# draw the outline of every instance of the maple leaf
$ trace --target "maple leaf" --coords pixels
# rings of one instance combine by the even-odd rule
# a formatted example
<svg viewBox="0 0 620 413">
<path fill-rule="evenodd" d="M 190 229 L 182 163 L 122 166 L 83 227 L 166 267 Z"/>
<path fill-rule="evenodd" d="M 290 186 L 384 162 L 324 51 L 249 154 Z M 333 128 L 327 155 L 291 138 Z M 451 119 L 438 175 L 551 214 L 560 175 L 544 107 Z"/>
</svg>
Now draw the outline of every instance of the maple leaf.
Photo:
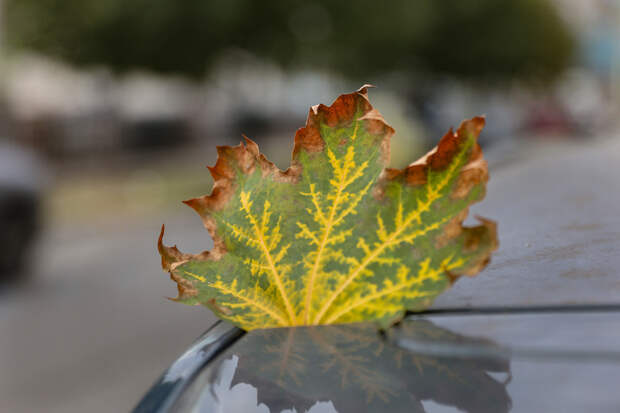
<svg viewBox="0 0 620 413">
<path fill-rule="evenodd" d="M 461 274 L 474 275 L 486 265 L 497 246 L 496 225 L 491 221 L 480 218 L 481 226 L 462 227 L 469 205 L 484 198 L 488 172 L 477 138 L 485 121 L 480 117 L 464 121 L 455 133 L 451 129 L 431 152 L 402 170 L 387 168 L 390 139 L 394 131 L 371 105 L 364 86 L 356 92 L 339 96 L 331 106 L 319 105 L 311 108 L 306 126 L 297 131 L 291 166 L 283 172 L 263 156 L 254 142 L 247 138 L 239 146 L 218 146 L 218 161 L 210 170 L 215 182 L 211 195 L 184 201 L 200 215 L 214 242 L 214 249 L 195 255 L 181 253 L 176 247 L 163 246 L 163 226 L 158 245 L 163 267 L 178 285 L 178 302 L 206 305 L 219 316 L 246 330 L 269 327 L 342 323 L 375 320 L 385 327 L 399 318 L 407 311 L 424 309 Z"/>
</svg>

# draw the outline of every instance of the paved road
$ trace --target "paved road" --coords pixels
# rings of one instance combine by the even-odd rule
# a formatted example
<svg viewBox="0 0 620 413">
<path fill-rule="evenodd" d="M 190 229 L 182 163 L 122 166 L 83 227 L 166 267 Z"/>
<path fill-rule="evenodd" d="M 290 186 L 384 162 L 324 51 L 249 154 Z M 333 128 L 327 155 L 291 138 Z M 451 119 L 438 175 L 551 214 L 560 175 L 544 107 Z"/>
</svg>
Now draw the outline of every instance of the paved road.
<svg viewBox="0 0 620 413">
<path fill-rule="evenodd" d="M 213 323 L 214 317 L 205 309 L 180 305 L 164 298 L 176 294 L 174 285 L 160 269 L 154 244 L 161 222 L 159 218 L 153 220 L 51 228 L 43 235 L 31 282 L 17 289 L 0 293 L 0 412 L 115 412 L 128 411 L 169 363 L 177 357 L 199 334 Z M 171 243 L 178 239 L 179 245 L 211 247 L 211 242 L 192 211 L 179 205 L 177 217 L 167 221 Z"/>
</svg>

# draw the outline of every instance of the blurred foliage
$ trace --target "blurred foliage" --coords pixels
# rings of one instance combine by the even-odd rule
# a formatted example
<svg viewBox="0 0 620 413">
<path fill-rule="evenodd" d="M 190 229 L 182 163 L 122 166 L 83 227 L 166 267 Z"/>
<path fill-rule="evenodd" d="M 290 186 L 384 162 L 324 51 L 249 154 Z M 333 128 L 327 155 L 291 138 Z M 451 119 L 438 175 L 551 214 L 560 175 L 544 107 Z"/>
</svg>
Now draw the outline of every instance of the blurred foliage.
<svg viewBox="0 0 620 413">
<path fill-rule="evenodd" d="M 572 34 L 547 0 L 421 0 L 417 1 L 397 0 L 386 3 L 369 0 L 359 0 L 355 2 L 278 0 L 263 2 L 248 0 L 5 0 L 6 38 L 11 47 L 34 49 L 79 64 L 106 64 L 119 72 L 140 67 L 160 72 L 202 76 L 227 49 L 240 48 L 288 67 L 312 66 L 340 72 L 357 80 L 381 73 L 396 71 L 411 73 L 430 72 L 468 78 L 552 76 L 558 73 L 570 60 L 573 43 Z"/>
</svg>

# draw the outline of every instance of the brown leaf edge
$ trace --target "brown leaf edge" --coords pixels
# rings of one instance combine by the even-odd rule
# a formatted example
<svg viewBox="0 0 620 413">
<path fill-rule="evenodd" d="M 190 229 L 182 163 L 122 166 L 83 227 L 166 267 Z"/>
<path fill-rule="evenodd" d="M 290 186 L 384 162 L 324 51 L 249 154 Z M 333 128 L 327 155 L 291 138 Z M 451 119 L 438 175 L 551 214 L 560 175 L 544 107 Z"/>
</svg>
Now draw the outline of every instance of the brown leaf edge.
<svg viewBox="0 0 620 413">
<path fill-rule="evenodd" d="M 214 180 L 211 194 L 183 201 L 198 213 L 214 242 L 214 249 L 197 254 L 184 254 L 175 246 L 169 247 L 162 244 L 166 226 L 162 225 L 157 245 L 162 261 L 162 267 L 178 285 L 178 295 L 175 301 L 194 297 L 198 293 L 191 282 L 175 274 L 175 268 L 191 260 L 218 260 L 227 252 L 223 241 L 217 234 L 217 224 L 210 214 L 225 207 L 235 192 L 237 170 L 251 175 L 258 167 L 263 175 L 282 182 L 296 182 L 301 173 L 302 167 L 298 159 L 301 150 L 311 153 L 323 151 L 325 143 L 320 134 L 320 125 L 323 121 L 330 126 L 347 125 L 360 108 L 363 115 L 358 119 L 365 120 L 365 128 L 371 133 L 385 136 L 381 141 L 381 161 L 386 165 L 389 161 L 389 148 L 394 129 L 387 124 L 380 113 L 369 103 L 367 90 L 373 85 L 365 85 L 355 92 L 341 95 L 329 107 L 323 104 L 311 106 L 305 126 L 296 132 L 291 165 L 285 172 L 281 170 L 260 153 L 257 143 L 243 135 L 244 141 L 236 146 L 216 146 L 218 157 L 214 167 L 207 167 Z M 477 138 L 485 123 L 484 117 L 475 117 L 463 122 L 455 133 L 452 129 L 440 140 L 438 145 L 421 158 L 403 169 L 384 168 L 374 192 L 375 197 L 381 198 L 383 185 L 392 180 L 403 180 L 408 185 L 425 185 L 429 171 L 438 171 L 447 167 L 470 135 Z M 439 242 L 445 242 L 465 232 L 467 243 L 473 246 L 480 241 L 482 235 L 488 234 L 492 247 L 488 254 L 480 259 L 465 275 L 474 276 L 489 263 L 491 252 L 498 248 L 497 223 L 477 216 L 482 225 L 463 228 L 462 223 L 468 215 L 467 208 L 449 223 Z M 466 165 L 461 170 L 453 197 L 458 198 L 466 195 L 474 185 L 488 182 L 488 168 L 479 145 L 476 141 Z M 447 273 L 452 283 L 462 274 Z M 200 303 L 210 306 L 217 303 Z M 477 201 L 484 199 L 484 192 Z"/>
<path fill-rule="evenodd" d="M 489 179 L 488 165 L 483 156 L 482 150 L 477 140 L 485 124 L 485 118 L 481 115 L 462 122 L 455 133 L 452 128 L 443 136 L 438 145 L 418 160 L 401 170 L 388 168 L 385 169 L 375 190 L 375 196 L 381 198 L 382 190 L 388 182 L 397 180 L 411 186 L 422 186 L 426 184 L 429 171 L 440 171 L 448 167 L 467 141 L 473 136 L 476 140 L 473 147 L 469 152 L 467 161 L 460 171 L 456 186 L 450 195 L 454 199 L 464 198 L 477 184 L 483 184 L 483 190 L 480 195 L 474 202 L 479 202 L 485 197 L 486 185 Z M 466 208 L 449 222 L 442 233 L 436 239 L 437 248 L 445 244 L 464 233 L 466 249 L 475 250 L 481 241 L 486 239 L 491 247 L 488 253 L 482 256 L 465 271 L 461 273 L 445 271 L 452 285 L 462 275 L 474 276 L 489 264 L 492 252 L 497 250 L 499 243 L 497 233 L 497 222 L 476 215 L 480 225 L 472 227 L 466 227 L 462 225 L 469 212 L 469 208 Z"/>
</svg>

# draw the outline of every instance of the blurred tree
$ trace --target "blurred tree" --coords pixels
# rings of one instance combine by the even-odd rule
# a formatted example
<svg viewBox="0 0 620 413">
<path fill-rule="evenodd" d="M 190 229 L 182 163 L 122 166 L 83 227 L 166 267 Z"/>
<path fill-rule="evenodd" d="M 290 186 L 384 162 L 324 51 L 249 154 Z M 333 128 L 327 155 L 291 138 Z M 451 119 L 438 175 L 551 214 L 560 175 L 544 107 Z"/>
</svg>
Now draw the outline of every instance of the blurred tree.
<svg viewBox="0 0 620 413">
<path fill-rule="evenodd" d="M 306 1 L 276 0 L 262 2 L 245 0 L 5 0 L 6 41 L 10 47 L 34 49 L 81 65 L 105 64 L 119 71 L 140 67 L 160 72 L 202 76 L 226 49 L 240 48 L 288 67 L 312 66 L 335 70 L 357 79 L 392 71 L 415 73 L 424 71 L 470 78 L 552 76 L 558 73 L 570 59 L 573 42 L 570 31 L 547 0 L 418 0 L 396 0 L 386 3 L 373 0 L 357 0 L 353 3 L 325 0 Z"/>
</svg>

